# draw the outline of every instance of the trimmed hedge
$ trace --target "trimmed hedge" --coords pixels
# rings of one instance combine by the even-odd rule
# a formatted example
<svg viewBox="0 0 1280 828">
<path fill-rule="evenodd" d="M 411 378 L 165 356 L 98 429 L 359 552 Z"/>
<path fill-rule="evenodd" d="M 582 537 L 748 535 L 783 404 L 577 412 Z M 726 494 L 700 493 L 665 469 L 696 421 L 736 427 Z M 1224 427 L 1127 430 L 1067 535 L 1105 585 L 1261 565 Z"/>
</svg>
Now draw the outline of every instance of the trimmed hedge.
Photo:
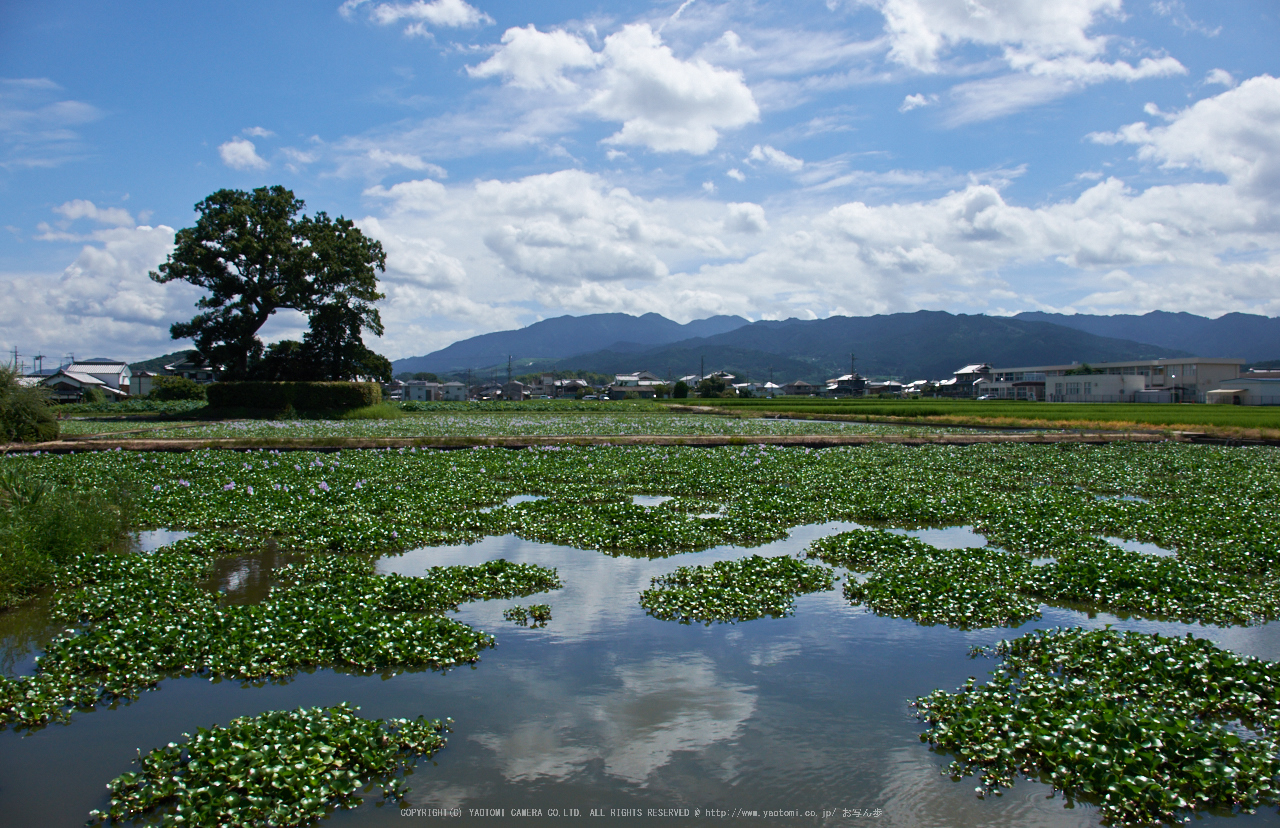
<svg viewBox="0 0 1280 828">
<path fill-rule="evenodd" d="M 177 376 L 158 376 L 153 379 L 152 388 L 148 396 L 151 400 L 164 401 L 176 401 L 180 400 L 197 401 L 206 401 L 206 387 L 188 378 Z"/>
<path fill-rule="evenodd" d="M 281 410 L 291 406 L 296 410 L 305 411 L 345 409 L 376 405 L 382 402 L 381 387 L 376 383 L 340 382 L 272 382 L 249 381 L 245 382 L 218 382 L 206 387 L 209 408 L 245 408 Z"/>
</svg>

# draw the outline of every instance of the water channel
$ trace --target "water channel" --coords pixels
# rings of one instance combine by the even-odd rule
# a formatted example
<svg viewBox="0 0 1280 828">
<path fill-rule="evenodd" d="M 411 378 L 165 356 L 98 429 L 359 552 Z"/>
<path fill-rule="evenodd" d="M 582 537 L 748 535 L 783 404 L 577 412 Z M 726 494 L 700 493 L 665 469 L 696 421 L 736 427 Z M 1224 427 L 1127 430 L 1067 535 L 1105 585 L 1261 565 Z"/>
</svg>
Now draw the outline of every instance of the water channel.
<svg viewBox="0 0 1280 828">
<path fill-rule="evenodd" d="M 91 809 L 105 806 L 105 782 L 132 769 L 135 755 L 205 727 L 269 710 L 352 702 L 368 717 L 452 717 L 456 722 L 447 747 L 409 776 L 411 808 L 460 811 L 460 817 L 402 816 L 395 803 L 335 813 L 324 823 L 333 826 L 458 824 L 653 825 L 1097 826 L 1097 809 L 1080 803 L 1071 809 L 1045 785 L 1021 780 L 1001 797 L 976 798 L 973 780 L 953 781 L 940 773 L 949 760 L 925 746 L 908 701 L 939 687 L 953 690 L 969 676 L 984 677 L 994 662 L 967 657 L 968 649 L 1040 627 L 1105 625 L 1179 635 L 1190 632 L 1239 652 L 1280 660 L 1280 626 L 1222 628 L 1139 621 L 1045 607 L 1043 619 L 1017 628 L 965 632 L 876 616 L 846 603 L 839 589 L 798 598 L 795 616 L 729 625 L 682 625 L 648 618 L 637 600 L 652 578 L 678 566 L 756 555 L 795 554 L 815 539 L 853 526 L 831 523 L 797 528 L 784 540 L 750 550 L 726 546 L 655 561 L 493 536 L 473 545 L 420 549 L 380 560 L 380 572 L 417 575 L 429 567 L 504 559 L 557 567 L 565 588 L 525 599 L 467 604 L 456 617 L 499 638 L 474 668 L 377 677 L 317 669 L 283 684 L 252 686 L 195 678 L 169 680 L 132 703 L 75 714 L 71 723 L 25 733 L 0 731 L 0 826 L 81 826 Z M 39 602 L 0 616 L 0 665 L 11 674 L 29 672 L 38 646 L 54 633 Z M 225 560 L 207 586 L 243 602 L 261 599 L 272 569 L 288 559 L 270 552 Z M 502 620 L 502 611 L 513 604 L 550 603 L 554 617 L 545 628 L 524 628 Z M 911 531 L 927 543 L 951 547 L 982 546 L 984 539 L 964 527 Z M 1205 816 L 1200 824 L 1280 825 L 1272 808 L 1251 816 Z M 698 809 L 699 817 L 645 817 L 647 809 Z M 747 817 L 742 811 L 784 811 L 797 815 Z M 542 817 L 513 817 L 517 809 L 536 809 Z M 482 810 L 503 816 L 471 816 Z"/>
</svg>

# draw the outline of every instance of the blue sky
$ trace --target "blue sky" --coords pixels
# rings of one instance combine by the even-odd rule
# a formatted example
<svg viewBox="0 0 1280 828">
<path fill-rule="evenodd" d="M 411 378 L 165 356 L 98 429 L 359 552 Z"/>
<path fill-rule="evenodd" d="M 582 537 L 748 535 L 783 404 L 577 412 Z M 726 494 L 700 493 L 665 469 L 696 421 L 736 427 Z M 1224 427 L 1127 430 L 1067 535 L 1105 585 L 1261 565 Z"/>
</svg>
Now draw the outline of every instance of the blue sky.
<svg viewBox="0 0 1280 828">
<path fill-rule="evenodd" d="M 193 204 L 218 189 L 284 184 L 316 210 L 352 218 L 389 252 L 382 310 L 388 333 L 373 347 L 393 358 L 425 353 L 464 337 L 566 313 L 655 311 L 682 321 L 725 312 L 757 319 L 910 311 L 1139 313 L 1154 310 L 1280 314 L 1280 9 L 1268 0 L 1223 3 L 1135 0 L 832 0 L 817 2 L 516 3 L 454 0 L 101 4 L 53 1 L 0 6 L 0 228 L 0 347 L 32 354 L 143 358 L 176 349 L 167 327 L 192 315 L 195 289 L 146 279 L 171 248 L 174 230 L 194 222 Z M 299 317 L 285 312 L 263 331 L 267 339 L 300 335 Z"/>
</svg>

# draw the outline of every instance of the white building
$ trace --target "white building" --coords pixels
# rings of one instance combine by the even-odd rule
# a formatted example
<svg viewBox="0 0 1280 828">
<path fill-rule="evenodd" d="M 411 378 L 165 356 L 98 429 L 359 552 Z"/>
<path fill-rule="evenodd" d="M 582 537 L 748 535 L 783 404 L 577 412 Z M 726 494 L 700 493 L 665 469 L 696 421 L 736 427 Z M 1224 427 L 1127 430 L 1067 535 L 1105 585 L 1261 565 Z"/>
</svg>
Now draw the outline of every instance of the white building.
<svg viewBox="0 0 1280 828">
<path fill-rule="evenodd" d="M 216 380 L 214 367 L 209 365 L 197 351 L 189 351 L 187 357 L 178 362 L 163 366 L 164 374 L 181 377 L 202 384 L 210 384 Z"/>
<path fill-rule="evenodd" d="M 1089 373 L 1074 373 L 1085 369 L 1082 364 L 995 368 L 975 385 L 979 395 L 1064 402 L 1205 402 L 1207 391 L 1238 377 L 1244 359 L 1186 357 L 1182 358 L 1101 362 L 1088 365 Z"/>
<path fill-rule="evenodd" d="M 1260 377 L 1247 375 L 1222 383 L 1219 387 L 1209 390 L 1206 394 L 1208 403 L 1244 405 L 1280 405 L 1280 377 Z"/>
<path fill-rule="evenodd" d="M 785 395 L 792 396 L 807 396 L 817 393 L 821 388 L 803 380 L 795 380 L 782 386 L 782 391 Z"/>
<path fill-rule="evenodd" d="M 465 384 L 461 382 L 453 381 L 445 383 L 440 386 L 441 395 L 441 399 L 448 401 L 467 401 L 467 388 Z"/>
<path fill-rule="evenodd" d="M 870 396 L 875 396 L 885 394 L 889 395 L 902 396 L 904 389 L 904 385 L 900 382 L 890 380 L 881 382 L 877 381 L 868 382 L 865 388 L 865 393 Z"/>
<path fill-rule="evenodd" d="M 770 398 L 783 395 L 782 387 L 771 382 L 749 382 L 747 383 L 736 383 L 731 386 L 738 392 L 740 396 L 750 396 L 755 397 Z"/>
<path fill-rule="evenodd" d="M 646 370 L 630 374 L 619 374 L 615 375 L 614 387 L 633 388 L 637 388 L 643 386 L 654 386 L 664 384 L 664 381 L 656 375 Z"/>
<path fill-rule="evenodd" d="M 403 382 L 401 389 L 403 401 L 437 401 L 442 399 L 441 383 L 425 381 L 410 380 Z"/>
<path fill-rule="evenodd" d="M 49 389 L 54 400 L 61 403 L 71 403 L 83 401 L 86 390 L 95 389 L 103 392 L 108 399 L 122 399 L 128 397 L 128 392 L 112 386 L 96 376 L 90 374 L 72 371 L 67 367 L 42 380 L 42 384 Z"/>
<path fill-rule="evenodd" d="M 103 358 L 96 358 L 87 360 L 77 361 L 68 366 L 64 370 L 70 373 L 88 375 L 96 378 L 106 385 L 118 392 L 128 395 L 129 391 L 132 372 L 128 364 L 122 361 Z"/>
</svg>

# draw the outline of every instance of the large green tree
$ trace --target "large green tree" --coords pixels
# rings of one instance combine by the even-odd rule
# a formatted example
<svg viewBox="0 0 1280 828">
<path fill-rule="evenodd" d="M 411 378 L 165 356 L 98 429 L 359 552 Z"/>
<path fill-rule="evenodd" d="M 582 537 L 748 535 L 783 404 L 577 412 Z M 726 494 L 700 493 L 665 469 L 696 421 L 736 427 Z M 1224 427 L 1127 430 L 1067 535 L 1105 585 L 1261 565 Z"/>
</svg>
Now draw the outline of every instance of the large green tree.
<svg viewBox="0 0 1280 828">
<path fill-rule="evenodd" d="M 348 379 L 365 374 L 354 361 L 334 356 L 366 352 L 361 335 L 363 329 L 380 336 L 383 329 L 375 302 L 384 297 L 377 289 L 377 272 L 385 270 L 385 254 L 379 242 L 367 237 L 346 218 L 330 219 L 323 211 L 311 217 L 300 215 L 306 204 L 281 185 L 251 191 L 221 189 L 196 205 L 197 224 L 177 232 L 175 250 L 150 278 L 158 282 L 185 281 L 209 291 L 196 304 L 201 310 L 192 320 L 171 326 L 173 339 L 191 338 L 224 379 L 247 379 L 264 352 L 258 333 L 274 312 L 288 308 L 307 314 L 314 343 L 307 354 L 319 360 L 316 379 Z"/>
</svg>

